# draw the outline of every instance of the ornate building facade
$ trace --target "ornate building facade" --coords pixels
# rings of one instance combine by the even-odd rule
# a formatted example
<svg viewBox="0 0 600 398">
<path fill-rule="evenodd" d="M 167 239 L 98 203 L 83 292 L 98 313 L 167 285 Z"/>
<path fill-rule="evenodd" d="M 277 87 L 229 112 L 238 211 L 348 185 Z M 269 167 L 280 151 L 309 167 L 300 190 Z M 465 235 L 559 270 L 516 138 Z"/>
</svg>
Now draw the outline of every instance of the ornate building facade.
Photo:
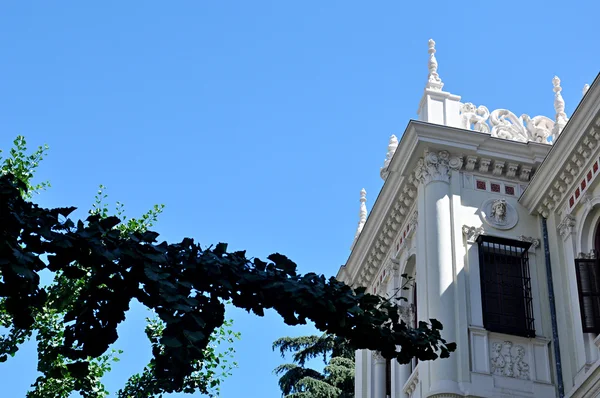
<svg viewBox="0 0 600 398">
<path fill-rule="evenodd" d="M 337 278 L 354 286 L 366 286 L 369 292 L 390 297 L 404 296 L 402 318 L 411 325 L 434 318 L 444 324 L 443 337 L 459 346 L 450 358 L 402 365 L 365 350 L 356 352 L 356 398 L 477 397 L 600 397 L 600 261 L 596 254 L 600 247 L 600 77 L 584 89 L 583 98 L 571 118 L 567 118 L 559 78 L 553 78 L 555 117 L 516 115 L 505 109 L 490 111 L 485 107 L 461 102 L 461 98 L 443 90 L 443 83 L 437 72 L 435 42 L 429 41 L 429 76 L 418 110 L 418 121 L 411 121 L 399 141 L 392 135 L 381 174 L 385 183 L 367 218 L 366 193 L 361 191 L 359 224 L 348 261 L 339 271 Z M 403 274 L 415 278 L 407 283 Z"/>
</svg>

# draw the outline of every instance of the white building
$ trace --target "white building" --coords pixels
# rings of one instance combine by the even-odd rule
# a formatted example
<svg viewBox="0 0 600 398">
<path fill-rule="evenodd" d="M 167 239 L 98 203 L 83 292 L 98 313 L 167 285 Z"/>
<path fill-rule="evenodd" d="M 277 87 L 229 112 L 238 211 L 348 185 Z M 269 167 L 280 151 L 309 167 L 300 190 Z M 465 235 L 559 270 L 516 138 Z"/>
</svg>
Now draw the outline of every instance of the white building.
<svg viewBox="0 0 600 398">
<path fill-rule="evenodd" d="M 485 107 L 462 102 L 460 97 L 444 91 L 437 69 L 434 42 L 429 42 L 429 77 L 418 111 L 418 121 L 410 121 L 399 143 L 392 135 L 381 175 L 385 182 L 367 220 L 366 193 L 362 190 L 359 225 L 349 258 L 336 277 L 354 286 L 366 286 L 371 293 L 391 296 L 402 285 L 402 273 L 414 276 L 416 283 L 400 293 L 408 298 L 403 316 L 408 323 L 435 318 L 444 324 L 443 337 L 459 346 L 450 358 L 404 365 L 387 361 L 375 352 L 358 351 L 356 355 L 356 398 L 415 397 L 600 397 L 600 263 L 595 254 L 600 248 L 600 167 L 600 77 L 584 89 L 584 96 L 570 120 L 565 113 L 559 78 L 553 78 L 555 117 L 519 117 L 504 108 L 491 112 Z"/>
</svg>

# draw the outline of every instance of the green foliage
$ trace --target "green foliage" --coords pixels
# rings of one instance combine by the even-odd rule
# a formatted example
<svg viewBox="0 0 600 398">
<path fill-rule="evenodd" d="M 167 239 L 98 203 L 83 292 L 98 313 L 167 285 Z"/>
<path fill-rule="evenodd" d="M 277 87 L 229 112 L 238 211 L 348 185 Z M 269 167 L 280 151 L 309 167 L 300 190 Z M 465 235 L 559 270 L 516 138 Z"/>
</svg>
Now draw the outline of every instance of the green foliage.
<svg viewBox="0 0 600 398">
<path fill-rule="evenodd" d="M 329 334 L 318 336 L 283 337 L 273 342 L 273 350 L 278 349 L 283 357 L 289 352 L 293 352 L 293 364 L 283 364 L 274 369 L 274 373 L 280 376 L 279 385 L 283 395 L 287 398 L 303 397 L 308 398 L 326 398 L 330 397 L 343 398 L 349 398 L 354 397 L 354 349 L 346 339 Z M 305 366 L 306 361 L 321 356 L 326 366 L 322 373 Z"/>
<path fill-rule="evenodd" d="M 26 396 L 30 398 L 45 398 L 49 397 L 66 398 L 71 397 L 74 391 L 80 391 L 84 397 L 107 397 L 108 393 L 101 381 L 102 377 L 111 370 L 111 365 L 119 360 L 118 356 L 122 351 L 109 350 L 96 357 L 87 357 L 85 367 L 80 360 L 70 359 L 60 351 L 66 327 L 65 315 L 74 309 L 92 275 L 85 266 L 74 261 L 68 270 L 55 270 L 51 283 L 44 287 L 46 300 L 44 304 L 32 312 L 33 324 L 28 328 L 16 327 L 8 311 L 6 296 L 0 300 L 0 326 L 8 329 L 8 333 L 0 338 L 0 363 L 16 354 L 20 345 L 35 335 L 38 351 L 38 371 L 41 373 Z M 196 371 L 186 379 L 185 392 L 194 393 L 201 388 L 211 395 L 218 395 L 220 384 L 236 365 L 232 360 L 235 351 L 232 344 L 240 335 L 231 331 L 231 321 L 227 321 L 210 336 L 211 343 L 206 349 L 204 361 L 193 363 Z M 10 151 L 11 156 L 1 164 L 2 175 L 13 175 L 20 181 L 19 192 L 24 198 L 31 198 L 30 193 L 48 187 L 48 183 L 32 184 L 34 172 L 48 147 L 39 147 L 33 154 L 27 154 L 27 145 L 24 137 L 20 136 L 14 142 L 15 147 Z M 113 228 L 123 236 L 133 233 L 144 233 L 156 222 L 158 215 L 164 210 L 164 205 L 157 205 L 139 218 L 126 218 L 123 204 L 117 201 L 116 214 L 124 220 Z M 121 396 L 127 396 L 127 387 L 137 385 L 136 391 L 146 398 L 159 397 L 135 381 L 144 378 L 146 386 L 153 383 L 152 376 L 145 371 L 140 375 L 132 375 Z M 89 214 L 104 219 L 110 217 L 106 198 L 105 187 L 101 185 Z M 164 326 L 159 319 L 148 320 L 146 331 L 154 350 Z"/>
<path fill-rule="evenodd" d="M 34 173 L 43 159 L 48 149 L 48 145 L 40 146 L 32 154 L 27 154 L 28 150 L 26 141 L 24 137 L 19 135 L 13 142 L 14 147 L 10 151 L 10 156 L 3 161 L 0 167 L 2 174 L 11 174 L 21 181 L 25 184 L 25 189 L 21 189 L 21 194 L 29 198 L 33 193 L 37 193 L 41 190 L 50 187 L 49 182 L 44 182 L 33 184 L 32 181 Z M 0 149 L 0 154 L 3 152 Z M 1 161 L 3 156 L 0 156 Z"/>
<path fill-rule="evenodd" d="M 150 385 L 152 393 L 159 397 L 166 392 L 184 392 L 197 371 L 207 371 L 212 333 L 225 324 L 225 301 L 262 317 L 265 309 L 275 309 L 288 325 L 304 324 L 311 319 L 319 330 L 345 338 L 353 348 L 380 351 L 385 358 L 395 358 L 401 363 L 408 363 L 413 356 L 425 361 L 448 356 L 457 347 L 441 338 L 442 325 L 435 320 L 420 322 L 417 328 L 411 328 L 399 320 L 399 308 L 391 301 L 365 293 L 365 288 L 353 289 L 338 280 L 311 273 L 301 275 L 296 272 L 296 264 L 281 254 L 272 254 L 265 260 L 247 258 L 243 251 L 229 253 L 224 243 L 204 248 L 187 237 L 178 243 L 157 242 L 159 234 L 150 230 L 138 229 L 121 231 L 119 217 L 93 213 L 85 221 L 69 219 L 74 207 L 45 209 L 28 201 L 28 183 L 8 173 L 0 178 L 0 319 L 10 331 L 0 345 L 8 350 L 0 354 L 0 360 L 13 355 L 18 344 L 39 329 L 37 322 L 41 314 L 57 312 L 61 318 L 51 329 L 45 362 L 40 370 L 46 379 L 41 382 L 72 380 L 74 390 L 86 397 L 104 397 L 96 376 L 112 358 L 110 347 L 118 339 L 117 328 L 124 319 L 133 299 L 155 312 L 161 323 L 151 334 L 153 358 L 144 371 L 130 382 Z M 54 292 L 40 283 L 40 273 L 49 271 L 64 279 L 64 284 L 75 299 L 71 301 L 63 291 Z M 196 387 L 202 392 L 210 393 L 209 388 L 217 386 L 214 380 Z M 121 396 L 127 396 L 127 385 Z M 134 390 L 128 396 L 138 396 Z"/>
</svg>

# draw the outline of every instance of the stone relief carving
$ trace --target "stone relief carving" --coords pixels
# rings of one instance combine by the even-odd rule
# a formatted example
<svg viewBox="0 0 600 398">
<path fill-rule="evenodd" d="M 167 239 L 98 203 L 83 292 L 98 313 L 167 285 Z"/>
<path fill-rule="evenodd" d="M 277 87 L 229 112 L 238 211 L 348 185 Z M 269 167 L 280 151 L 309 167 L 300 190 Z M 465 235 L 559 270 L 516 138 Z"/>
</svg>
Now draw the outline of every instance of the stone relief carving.
<svg viewBox="0 0 600 398">
<path fill-rule="evenodd" d="M 490 133 L 490 129 L 486 122 L 489 117 L 490 113 L 487 107 L 482 105 L 478 107 L 471 103 L 466 103 L 461 105 L 460 112 L 462 120 L 463 128 L 481 132 L 486 133 Z"/>
<path fill-rule="evenodd" d="M 577 256 L 578 259 L 597 259 L 598 257 L 598 253 L 596 250 L 592 249 L 589 253 L 579 252 Z"/>
<path fill-rule="evenodd" d="M 421 183 L 426 184 L 432 181 L 440 181 L 449 182 L 450 178 L 450 170 L 459 170 L 462 166 L 462 157 L 451 157 L 449 151 L 442 151 L 436 152 L 430 151 L 426 151 L 424 158 L 420 158 L 415 169 L 415 176 Z"/>
<path fill-rule="evenodd" d="M 461 120 L 463 128 L 484 133 L 489 133 L 494 137 L 523 142 L 533 141 L 543 143 L 550 143 L 554 136 L 556 130 L 554 121 L 546 116 L 536 116 L 532 118 L 528 115 L 524 114 L 518 117 L 511 111 L 504 109 L 498 109 L 491 112 L 486 107 L 482 105 L 478 107 L 471 103 L 463 103 L 460 109 Z"/>
<path fill-rule="evenodd" d="M 521 235 L 517 237 L 519 238 L 518 239 L 525 242 L 530 242 L 531 244 L 531 248 L 536 249 L 540 246 L 540 240 L 536 238 Z"/>
<path fill-rule="evenodd" d="M 496 342 L 492 343 L 490 358 L 491 372 L 494 375 L 529 380 L 530 378 L 530 372 L 529 365 L 525 360 L 526 349 L 520 345 L 513 346 L 512 341 L 505 341 L 503 342 Z"/>
<path fill-rule="evenodd" d="M 399 306 L 400 319 L 406 323 L 407 325 L 411 326 L 414 324 L 415 314 L 415 309 L 413 304 L 405 304 Z"/>
<path fill-rule="evenodd" d="M 497 224 L 506 223 L 506 216 L 507 204 L 505 199 L 499 199 L 492 202 L 491 209 L 491 216 Z"/>
<path fill-rule="evenodd" d="M 466 237 L 468 242 L 474 242 L 478 237 L 480 235 L 484 233 L 484 231 L 483 227 L 476 227 L 464 225 L 462 227 L 462 231 L 463 233 Z"/>
<path fill-rule="evenodd" d="M 515 208 L 504 199 L 488 199 L 483 204 L 481 208 L 480 215 L 484 222 L 497 229 L 510 229 L 514 227 L 518 220 L 518 215 Z"/>
<path fill-rule="evenodd" d="M 560 233 L 563 238 L 565 238 L 574 232 L 574 228 L 576 224 L 576 220 L 574 216 L 570 214 L 567 214 L 558 226 L 559 233 Z"/>
</svg>

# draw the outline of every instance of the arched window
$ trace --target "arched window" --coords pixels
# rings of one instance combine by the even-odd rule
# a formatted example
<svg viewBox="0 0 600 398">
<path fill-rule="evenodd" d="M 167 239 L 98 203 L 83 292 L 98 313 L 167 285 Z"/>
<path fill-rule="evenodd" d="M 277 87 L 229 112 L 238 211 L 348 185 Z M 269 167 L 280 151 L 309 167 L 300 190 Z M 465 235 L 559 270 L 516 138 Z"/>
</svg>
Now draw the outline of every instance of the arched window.
<svg viewBox="0 0 600 398">
<path fill-rule="evenodd" d="M 575 262 L 582 324 L 584 333 L 600 333 L 600 261 L 597 257 L 600 249 L 600 222 L 595 229 L 593 240 L 593 248 L 587 258 L 576 259 Z"/>
</svg>

